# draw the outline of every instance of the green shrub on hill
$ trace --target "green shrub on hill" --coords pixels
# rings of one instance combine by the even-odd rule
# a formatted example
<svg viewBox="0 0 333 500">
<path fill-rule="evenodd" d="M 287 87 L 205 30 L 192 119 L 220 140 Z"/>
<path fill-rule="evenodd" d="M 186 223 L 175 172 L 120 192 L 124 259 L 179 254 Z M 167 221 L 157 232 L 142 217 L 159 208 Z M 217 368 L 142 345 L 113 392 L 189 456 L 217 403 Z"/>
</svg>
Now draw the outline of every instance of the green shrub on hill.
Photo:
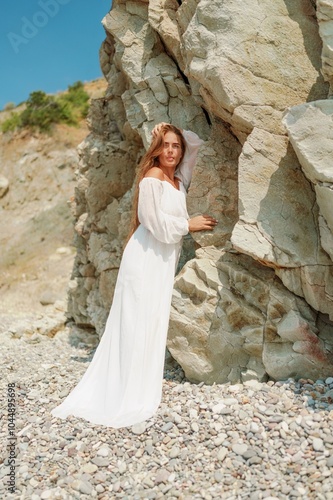
<svg viewBox="0 0 333 500">
<path fill-rule="evenodd" d="M 16 113 L 12 112 L 9 118 L 8 118 L 1 124 L 1 128 L 4 133 L 9 132 L 7 131 L 12 131 L 21 126 L 21 120 L 20 113 Z"/>
<path fill-rule="evenodd" d="M 4 106 L 4 110 L 7 111 L 13 110 L 15 107 L 15 103 L 13 102 L 9 102 Z"/>
<path fill-rule="evenodd" d="M 68 87 L 68 92 L 63 94 L 59 98 L 59 102 L 65 107 L 69 107 L 75 113 L 73 114 L 78 114 L 77 118 L 87 117 L 89 106 L 89 97 L 87 93 L 84 89 L 83 83 L 79 81 Z"/>
<path fill-rule="evenodd" d="M 42 131 L 48 131 L 53 123 L 57 123 L 62 122 L 64 117 L 62 111 L 62 107 L 53 96 L 49 96 L 41 91 L 37 91 L 31 93 L 26 103 L 26 109 L 21 114 L 21 128 L 25 127 L 38 128 Z"/>
<path fill-rule="evenodd" d="M 1 127 L 3 132 L 13 131 L 17 128 L 22 128 L 27 127 L 40 130 L 42 132 L 46 132 L 50 131 L 52 125 L 56 123 L 65 123 L 72 126 L 78 125 L 79 120 L 87 116 L 89 105 L 89 96 L 85 90 L 82 82 L 79 81 L 68 87 L 67 92 L 58 96 L 47 95 L 45 92 L 41 91 L 32 92 L 27 100 L 25 109 L 19 113 L 11 113 L 10 117 L 2 123 Z"/>
</svg>

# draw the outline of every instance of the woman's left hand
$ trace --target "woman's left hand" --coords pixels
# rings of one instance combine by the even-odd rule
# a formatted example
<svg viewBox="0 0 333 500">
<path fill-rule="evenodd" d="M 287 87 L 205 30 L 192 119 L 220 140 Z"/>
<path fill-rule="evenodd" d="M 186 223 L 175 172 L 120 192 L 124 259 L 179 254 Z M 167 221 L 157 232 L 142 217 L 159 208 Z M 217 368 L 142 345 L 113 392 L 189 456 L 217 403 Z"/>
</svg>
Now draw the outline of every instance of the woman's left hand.
<svg viewBox="0 0 333 500">
<path fill-rule="evenodd" d="M 189 232 L 204 231 L 209 230 L 213 230 L 218 223 L 217 219 L 216 218 L 209 215 L 204 214 L 202 215 L 196 216 L 188 220 L 189 228 Z"/>
</svg>

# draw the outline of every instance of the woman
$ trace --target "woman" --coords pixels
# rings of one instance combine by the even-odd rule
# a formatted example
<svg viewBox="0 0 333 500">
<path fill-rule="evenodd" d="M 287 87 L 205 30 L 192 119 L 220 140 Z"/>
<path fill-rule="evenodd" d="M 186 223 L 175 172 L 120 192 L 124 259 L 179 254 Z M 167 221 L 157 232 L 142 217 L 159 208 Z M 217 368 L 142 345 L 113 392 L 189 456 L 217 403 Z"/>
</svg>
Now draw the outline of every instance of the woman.
<svg viewBox="0 0 333 500">
<path fill-rule="evenodd" d="M 126 245 L 120 266 L 112 305 L 104 332 L 90 365 L 80 381 L 63 403 L 50 413 L 63 419 L 69 414 L 84 418 L 90 422 L 116 428 L 125 427 L 144 421 L 154 415 L 161 401 L 165 350 L 175 269 L 179 258 L 183 236 L 189 232 L 213 229 L 217 222 L 213 217 L 202 215 L 189 219 L 186 207 L 186 193 L 189 186 L 199 147 L 202 142 L 194 132 L 183 131 L 164 122 L 154 127 L 152 143 L 139 166 L 135 186 L 132 223 L 129 240 Z"/>
</svg>

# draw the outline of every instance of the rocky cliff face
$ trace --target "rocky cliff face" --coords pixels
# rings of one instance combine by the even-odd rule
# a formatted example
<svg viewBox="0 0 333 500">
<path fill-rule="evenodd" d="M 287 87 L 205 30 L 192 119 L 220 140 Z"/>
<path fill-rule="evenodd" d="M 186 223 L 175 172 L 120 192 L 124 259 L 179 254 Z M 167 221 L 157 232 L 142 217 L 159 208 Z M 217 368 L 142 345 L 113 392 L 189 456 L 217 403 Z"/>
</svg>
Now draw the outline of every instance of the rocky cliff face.
<svg viewBox="0 0 333 500">
<path fill-rule="evenodd" d="M 114 0 L 112 9 L 103 21 L 107 36 L 100 52 L 101 66 L 109 85 L 105 97 L 94 101 L 91 111 L 91 133 L 79 148 L 80 163 L 75 202 L 77 258 L 70 286 L 69 312 L 78 324 L 94 326 L 101 335 L 110 305 L 128 222 L 135 168 L 150 139 L 150 132 L 157 122 L 166 121 L 199 134 L 204 140 L 188 198 L 189 214 L 209 212 L 220 221 L 213 234 L 200 233 L 186 239 L 182 262 L 188 261 L 176 277 L 168 342 L 169 349 L 190 380 L 207 382 L 242 381 L 252 378 L 323 377 L 333 372 L 333 217 L 332 102 L 333 62 L 332 46 L 333 4 L 325 0 L 265 0 L 259 3 L 252 0 L 164 0 L 134 1 Z"/>
</svg>

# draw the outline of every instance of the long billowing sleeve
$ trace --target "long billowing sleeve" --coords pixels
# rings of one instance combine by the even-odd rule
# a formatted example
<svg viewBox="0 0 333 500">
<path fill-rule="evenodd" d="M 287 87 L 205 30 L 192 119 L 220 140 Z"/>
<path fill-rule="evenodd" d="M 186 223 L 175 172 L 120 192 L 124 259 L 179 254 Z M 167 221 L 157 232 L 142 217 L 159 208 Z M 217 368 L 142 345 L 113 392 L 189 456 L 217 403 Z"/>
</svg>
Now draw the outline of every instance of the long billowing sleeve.
<svg viewBox="0 0 333 500">
<path fill-rule="evenodd" d="M 161 202 L 163 191 L 163 181 L 151 177 L 147 177 L 141 180 L 139 187 L 140 189 L 139 193 L 138 212 L 139 222 L 147 229 L 151 232 L 156 239 L 163 243 L 172 244 L 178 243 L 189 231 L 188 220 L 184 217 L 178 217 L 164 212 L 161 207 Z"/>
<path fill-rule="evenodd" d="M 191 131 L 183 130 L 183 136 L 185 140 L 186 144 L 186 149 L 184 157 L 182 161 L 176 170 L 175 175 L 180 178 L 184 185 L 187 191 L 189 187 L 191 182 L 194 165 L 195 167 L 198 151 L 201 145 L 204 141 L 198 137 L 198 135 Z"/>
</svg>

